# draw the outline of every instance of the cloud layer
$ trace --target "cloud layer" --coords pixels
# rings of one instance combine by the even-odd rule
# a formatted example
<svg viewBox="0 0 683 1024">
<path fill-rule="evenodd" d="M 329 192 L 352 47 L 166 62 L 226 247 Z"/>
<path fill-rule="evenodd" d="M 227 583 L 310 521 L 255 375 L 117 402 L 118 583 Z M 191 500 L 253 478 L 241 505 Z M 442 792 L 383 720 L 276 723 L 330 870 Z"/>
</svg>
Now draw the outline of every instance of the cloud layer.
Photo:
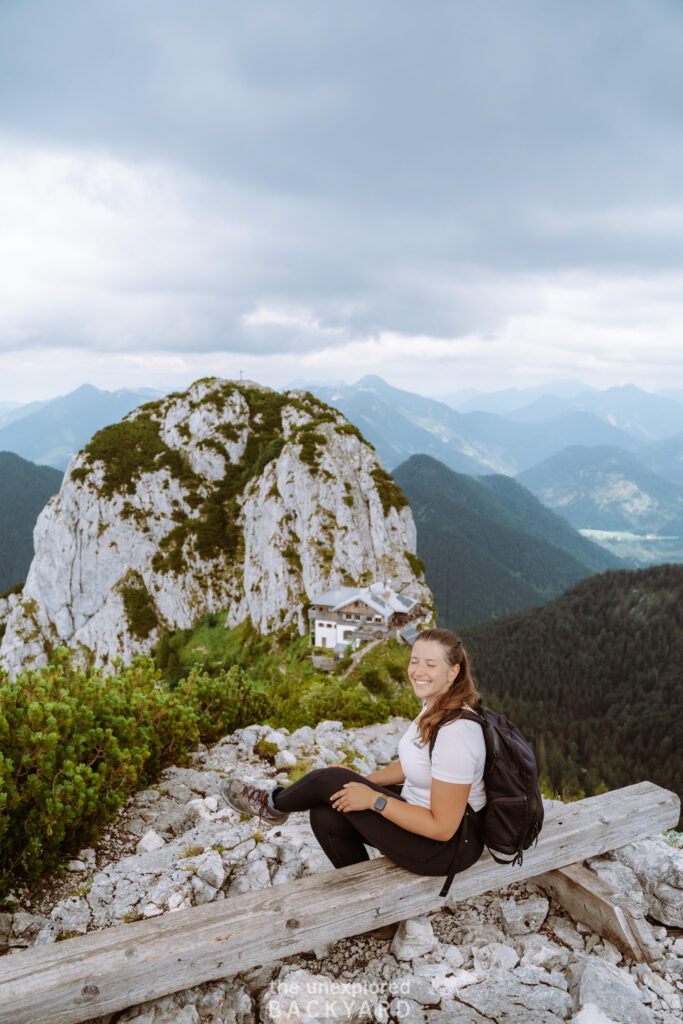
<svg viewBox="0 0 683 1024">
<path fill-rule="evenodd" d="M 672 0 L 610 2 L 589 0 L 557 6 L 534 0 L 472 4 L 439 0 L 418 7 L 391 2 L 328 4 L 313 0 L 245 5 L 223 0 L 129 2 L 6 0 L 0 11 L 0 90 L 5 100 L 0 129 L 0 373 L 15 372 L 33 353 L 59 352 L 68 363 L 81 351 L 81 368 L 104 358 L 120 368 L 133 356 L 149 368 L 240 361 L 275 376 L 299 371 L 340 377 L 371 368 L 402 384 L 418 351 L 425 383 L 452 372 L 460 384 L 497 385 L 516 373 L 520 383 L 573 372 L 604 385 L 629 379 L 662 386 L 681 368 L 675 345 L 683 327 L 681 231 L 683 219 L 682 9 Z"/>
</svg>

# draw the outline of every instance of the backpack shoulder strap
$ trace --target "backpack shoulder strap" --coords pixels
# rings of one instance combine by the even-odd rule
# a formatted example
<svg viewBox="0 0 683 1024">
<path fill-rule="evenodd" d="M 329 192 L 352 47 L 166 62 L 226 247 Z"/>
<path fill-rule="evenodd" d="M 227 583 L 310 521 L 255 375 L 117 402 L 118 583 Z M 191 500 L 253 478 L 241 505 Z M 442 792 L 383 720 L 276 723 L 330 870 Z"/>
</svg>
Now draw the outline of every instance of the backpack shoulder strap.
<svg viewBox="0 0 683 1024">
<path fill-rule="evenodd" d="M 487 724 L 485 716 L 470 710 L 466 711 L 461 714 L 458 709 L 446 715 L 435 727 L 429 742 L 429 751 L 430 761 L 439 729 L 444 726 L 456 720 L 464 719 L 473 721 L 483 726 Z M 486 729 L 484 729 L 484 735 L 486 735 Z"/>
</svg>

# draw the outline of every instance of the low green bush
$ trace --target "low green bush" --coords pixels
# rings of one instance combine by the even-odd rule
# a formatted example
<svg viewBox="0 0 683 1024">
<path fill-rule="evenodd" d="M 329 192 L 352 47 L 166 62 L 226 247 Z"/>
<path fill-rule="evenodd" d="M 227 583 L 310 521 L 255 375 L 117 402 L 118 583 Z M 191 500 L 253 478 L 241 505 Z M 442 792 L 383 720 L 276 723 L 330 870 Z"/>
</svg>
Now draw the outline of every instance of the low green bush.
<svg viewBox="0 0 683 1024">
<path fill-rule="evenodd" d="M 150 659 L 141 658 L 109 675 L 98 669 L 84 670 L 74 665 L 66 648 L 58 648 L 53 664 L 43 669 L 26 671 L 13 680 L 0 671 L 0 898 L 17 882 L 33 883 L 46 872 L 58 868 L 69 854 L 95 839 L 101 827 L 113 818 L 121 804 L 135 789 L 155 781 L 163 765 L 181 762 L 200 739 L 211 743 L 224 734 L 269 715 L 269 698 L 257 692 L 242 671 L 235 667 L 219 678 L 196 671 L 172 690 L 160 680 L 160 672 Z"/>
</svg>

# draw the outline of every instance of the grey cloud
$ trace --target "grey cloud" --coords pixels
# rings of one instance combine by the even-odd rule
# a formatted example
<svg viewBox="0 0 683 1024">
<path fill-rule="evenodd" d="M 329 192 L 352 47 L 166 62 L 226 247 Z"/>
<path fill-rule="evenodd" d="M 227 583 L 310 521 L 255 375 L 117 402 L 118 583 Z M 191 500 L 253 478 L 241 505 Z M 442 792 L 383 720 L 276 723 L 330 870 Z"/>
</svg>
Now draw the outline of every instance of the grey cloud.
<svg viewBox="0 0 683 1024">
<path fill-rule="evenodd" d="M 635 214 L 649 207 L 681 207 L 683 53 L 683 11 L 674 1 L 580 0 L 571 4 L 498 0 L 482 4 L 436 0 L 418 6 L 387 0 L 322 5 L 319 0 L 243 3 L 208 0 L 191 5 L 167 0 L 69 0 L 5 0 L 0 11 L 0 93 L 4 98 L 2 129 L 6 135 L 58 146 L 105 150 L 127 160 L 159 162 L 206 183 L 196 220 L 241 217 L 255 229 L 237 270 L 223 279 L 209 267 L 188 267 L 188 277 L 207 278 L 183 297 L 181 282 L 149 281 L 150 289 L 169 287 L 197 318 L 192 345 L 240 350 L 304 350 L 318 341 L 278 329 L 245 330 L 240 316 L 262 303 L 310 306 L 325 324 L 367 334 L 385 329 L 446 335 L 493 327 L 505 304 L 493 293 L 470 300 L 462 284 L 468 267 L 499 273 L 580 269 L 653 271 L 681 265 L 679 239 L 666 232 L 643 229 Z M 611 206 L 624 212 L 618 226 L 597 216 Z M 149 345 L 180 349 L 188 340 L 160 337 Z"/>
</svg>

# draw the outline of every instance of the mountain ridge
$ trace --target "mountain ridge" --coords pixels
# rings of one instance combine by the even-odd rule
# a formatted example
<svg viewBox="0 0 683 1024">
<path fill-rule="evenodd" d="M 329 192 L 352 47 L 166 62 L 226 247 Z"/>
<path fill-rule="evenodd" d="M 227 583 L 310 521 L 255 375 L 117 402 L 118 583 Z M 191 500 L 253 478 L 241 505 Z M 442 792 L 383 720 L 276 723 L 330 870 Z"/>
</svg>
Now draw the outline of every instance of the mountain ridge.
<svg viewBox="0 0 683 1024">
<path fill-rule="evenodd" d="M 413 456 L 394 471 L 394 477 L 410 502 L 417 529 L 417 550 L 425 565 L 426 577 L 435 598 L 440 623 L 455 629 L 547 601 L 591 573 L 623 565 L 621 561 L 579 535 L 557 515 L 544 507 L 531 493 L 507 476 L 468 476 L 456 473 L 427 455 Z"/>
<path fill-rule="evenodd" d="M 414 571 L 415 527 L 407 501 L 354 425 L 308 393 L 295 392 L 284 395 L 248 381 L 238 383 L 211 378 L 198 381 L 186 392 L 143 405 L 119 423 L 102 429 L 71 463 L 59 496 L 50 502 L 35 525 L 36 550 L 19 606 L 10 614 L 0 652 L 3 665 L 14 673 L 25 664 L 45 664 L 56 644 L 65 643 L 99 664 L 151 650 L 164 630 L 187 629 L 203 615 L 227 608 L 230 627 L 249 618 L 262 633 L 293 626 L 307 630 L 303 609 L 309 594 L 343 585 L 384 580 L 400 592 L 410 585 L 413 596 L 431 606 L 431 595 Z"/>
<path fill-rule="evenodd" d="M 627 530 L 643 533 L 683 535 L 683 488 L 659 476 L 644 466 L 638 457 L 620 449 L 607 446 L 584 447 L 572 445 L 535 466 L 518 474 L 516 479 L 535 494 L 546 506 L 560 512 L 576 529 Z"/>
<path fill-rule="evenodd" d="M 9 422 L 0 423 L 0 449 L 7 449 L 35 463 L 50 465 L 64 471 L 73 455 L 87 443 L 98 429 L 115 422 L 151 398 L 151 389 L 104 391 L 86 383 L 66 395 L 21 407 L 9 414 Z"/>
</svg>

